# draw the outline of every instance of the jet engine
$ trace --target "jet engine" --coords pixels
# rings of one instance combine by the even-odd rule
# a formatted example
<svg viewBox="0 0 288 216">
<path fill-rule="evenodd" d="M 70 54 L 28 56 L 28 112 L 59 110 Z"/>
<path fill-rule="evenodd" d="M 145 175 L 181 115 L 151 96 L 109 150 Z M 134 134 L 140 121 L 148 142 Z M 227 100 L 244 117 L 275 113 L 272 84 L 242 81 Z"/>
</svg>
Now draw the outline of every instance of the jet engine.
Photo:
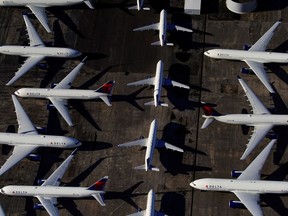
<svg viewBox="0 0 288 216">
<path fill-rule="evenodd" d="M 251 47 L 251 45 L 245 44 L 243 46 L 243 50 L 249 50 Z"/>
<path fill-rule="evenodd" d="M 38 203 L 37 203 L 35 204 L 34 204 L 33 208 L 36 209 L 40 210 L 44 210 L 44 208 L 42 204 Z"/>
<path fill-rule="evenodd" d="M 249 68 L 241 68 L 240 71 L 241 73 L 246 74 L 254 74 L 253 70 L 252 70 Z"/>
<path fill-rule="evenodd" d="M 36 127 L 37 132 L 40 134 L 46 134 L 47 130 L 47 128 L 45 127 Z"/>
<path fill-rule="evenodd" d="M 48 64 L 46 63 L 40 63 L 37 65 L 39 69 L 43 70 L 47 70 L 48 68 Z"/>
<path fill-rule="evenodd" d="M 232 208 L 237 209 L 235 208 L 240 208 L 241 209 L 246 207 L 241 203 L 243 202 L 239 201 L 236 201 L 230 200 L 229 203 L 229 207 Z"/>
<path fill-rule="evenodd" d="M 32 153 L 28 155 L 27 158 L 32 161 L 40 161 L 41 160 L 41 156 L 38 154 Z"/>
<path fill-rule="evenodd" d="M 241 175 L 243 171 L 236 170 L 232 170 L 231 173 L 231 177 L 236 178 L 237 178 Z"/>
<path fill-rule="evenodd" d="M 37 185 L 41 185 L 47 180 L 45 179 L 38 179 L 37 181 Z"/>
</svg>

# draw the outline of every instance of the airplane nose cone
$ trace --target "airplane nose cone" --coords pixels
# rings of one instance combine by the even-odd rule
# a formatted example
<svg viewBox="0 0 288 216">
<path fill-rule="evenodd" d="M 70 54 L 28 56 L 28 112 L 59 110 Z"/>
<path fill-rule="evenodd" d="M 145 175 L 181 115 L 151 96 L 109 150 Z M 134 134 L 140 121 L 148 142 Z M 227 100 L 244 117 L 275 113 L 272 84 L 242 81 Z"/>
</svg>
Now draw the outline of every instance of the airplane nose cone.
<svg viewBox="0 0 288 216">
<path fill-rule="evenodd" d="M 194 188 L 196 187 L 196 184 L 193 182 L 192 183 L 191 181 L 190 186 Z"/>
<path fill-rule="evenodd" d="M 1 188 L 0 191 L 2 194 L 6 194 L 3 188 Z"/>
<path fill-rule="evenodd" d="M 203 55 L 209 56 L 210 56 L 210 55 L 209 51 L 207 51 L 203 53 L 205 54 Z"/>
</svg>

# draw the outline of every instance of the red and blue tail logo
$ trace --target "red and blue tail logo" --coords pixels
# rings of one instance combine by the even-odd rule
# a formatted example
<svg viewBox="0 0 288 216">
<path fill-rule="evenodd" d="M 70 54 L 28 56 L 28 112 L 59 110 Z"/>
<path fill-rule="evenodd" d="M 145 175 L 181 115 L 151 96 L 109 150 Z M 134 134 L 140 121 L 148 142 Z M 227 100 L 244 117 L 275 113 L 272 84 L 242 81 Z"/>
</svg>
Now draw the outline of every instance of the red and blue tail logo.
<svg viewBox="0 0 288 216">
<path fill-rule="evenodd" d="M 210 106 L 206 105 L 205 105 L 203 106 L 202 107 L 202 108 L 206 116 L 219 116 L 222 114 L 219 113 Z"/>
<path fill-rule="evenodd" d="M 106 176 L 96 182 L 92 185 L 89 187 L 88 186 L 88 190 L 103 191 L 105 187 L 106 183 L 108 179 L 108 176 Z"/>
<path fill-rule="evenodd" d="M 101 87 L 96 90 L 96 92 L 110 94 L 115 83 L 115 81 L 109 81 L 107 82 L 101 86 Z"/>
</svg>

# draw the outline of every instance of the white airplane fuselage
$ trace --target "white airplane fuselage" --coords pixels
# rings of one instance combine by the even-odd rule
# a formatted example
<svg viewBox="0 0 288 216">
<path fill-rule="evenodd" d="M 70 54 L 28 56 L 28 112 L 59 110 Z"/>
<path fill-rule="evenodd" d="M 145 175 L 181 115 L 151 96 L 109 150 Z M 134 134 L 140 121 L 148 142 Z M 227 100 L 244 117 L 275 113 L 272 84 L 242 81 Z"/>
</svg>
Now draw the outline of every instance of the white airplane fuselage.
<svg viewBox="0 0 288 216">
<path fill-rule="evenodd" d="M 49 0 L 45 1 L 41 0 L 4 0 L 0 1 L 0 6 L 22 6 L 33 5 L 39 7 L 49 7 L 56 6 L 73 5 L 78 4 L 84 1 L 82 0 Z"/>
<path fill-rule="evenodd" d="M 288 193 L 288 182 L 277 181 L 255 180 L 249 180 L 227 179 L 221 179 L 207 178 L 203 178 L 205 179 L 201 179 L 195 180 L 196 181 L 190 183 L 190 186 L 200 190 L 214 191 L 235 192 L 239 192 L 263 194 L 268 193 L 281 194 Z"/>
<path fill-rule="evenodd" d="M 1 193 L 4 194 L 12 196 L 40 196 L 57 198 L 60 197 L 68 197 L 73 198 L 88 197 L 96 193 L 104 193 L 103 191 L 87 190 L 87 188 L 81 187 L 69 187 L 49 186 L 25 186 L 9 185 L 11 186 L 6 186 L 1 189 Z"/>
<path fill-rule="evenodd" d="M 41 47 L 23 46 L 10 45 L 8 46 L 1 46 L 0 49 L 0 53 L 8 55 L 17 55 L 27 57 L 34 56 L 32 55 L 39 56 L 53 57 L 66 58 L 71 58 L 76 57 L 81 55 L 81 52 L 78 51 L 73 49 L 68 48 L 50 47 Z"/>
<path fill-rule="evenodd" d="M 153 191 L 154 190 L 150 190 L 148 194 L 147 201 L 146 209 L 145 214 L 145 216 L 154 216 L 155 211 L 154 207 L 155 209 L 155 195 Z"/>
<path fill-rule="evenodd" d="M 164 10 L 162 10 L 160 14 L 159 29 L 159 35 L 160 45 L 163 46 L 165 45 L 166 41 L 166 33 L 167 25 L 167 21 L 166 16 L 167 18 L 167 12 Z"/>
<path fill-rule="evenodd" d="M 243 61 L 248 60 L 257 62 L 262 63 L 287 63 L 288 61 L 288 54 L 286 53 L 267 52 L 259 51 L 236 50 L 225 49 L 215 49 L 207 51 L 204 54 L 209 57 L 217 59 L 236 60 Z"/>
<path fill-rule="evenodd" d="M 158 61 L 156 68 L 156 73 L 154 81 L 154 99 L 155 107 L 156 107 L 161 104 L 160 103 L 162 91 L 163 75 L 163 63 L 161 59 L 160 61 Z"/>
<path fill-rule="evenodd" d="M 227 114 L 229 115 L 214 116 L 212 117 L 216 120 L 224 123 L 235 124 L 248 125 L 246 126 L 261 125 L 261 124 L 265 125 L 269 124 L 274 125 L 288 125 L 288 115 L 283 115 L 265 114 L 261 115 L 255 114 Z"/>
<path fill-rule="evenodd" d="M 148 171 L 151 164 L 151 160 L 152 160 L 156 143 L 157 135 L 157 128 L 158 126 L 156 120 L 153 120 L 150 126 L 149 135 L 147 141 L 147 147 L 145 155 L 145 170 Z"/>
<path fill-rule="evenodd" d="M 15 94 L 18 96 L 26 98 L 44 98 L 49 99 L 49 97 L 57 99 L 57 98 L 62 99 L 69 99 L 86 100 L 90 100 L 98 98 L 101 96 L 108 96 L 106 95 L 108 94 L 104 93 L 95 92 L 95 90 L 89 90 L 69 89 L 53 89 L 33 88 L 23 88 L 16 91 Z"/>
<path fill-rule="evenodd" d="M 34 145 L 38 147 L 45 147 L 66 148 L 74 148 L 81 145 L 81 144 L 77 139 L 70 137 L 61 136 L 43 135 L 31 135 L 27 134 L 9 133 L 0 133 L 0 143 L 3 144 L 14 146 L 19 145 Z"/>
</svg>

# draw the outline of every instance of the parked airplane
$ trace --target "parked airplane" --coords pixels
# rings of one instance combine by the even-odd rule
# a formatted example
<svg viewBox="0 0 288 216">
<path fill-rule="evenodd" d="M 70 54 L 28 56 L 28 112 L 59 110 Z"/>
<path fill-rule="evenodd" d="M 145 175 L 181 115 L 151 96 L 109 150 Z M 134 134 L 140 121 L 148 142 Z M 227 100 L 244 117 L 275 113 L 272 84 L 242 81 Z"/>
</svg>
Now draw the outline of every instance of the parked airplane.
<svg viewBox="0 0 288 216">
<path fill-rule="evenodd" d="M 18 129 L 18 133 L 6 133 L 0 132 L 0 143 L 3 144 L 9 145 L 14 147 L 12 155 L 11 155 L 0 169 L 0 176 L 7 171 L 21 160 L 28 155 L 33 151 L 39 147 L 69 148 L 74 148 L 80 146 L 81 142 L 74 138 L 62 136 L 43 135 L 39 135 L 36 129 L 32 123 L 19 102 L 16 97 L 17 96 L 12 95 L 12 99 L 16 110 L 17 120 L 19 125 Z"/>
<path fill-rule="evenodd" d="M 23 6 L 28 7 L 40 22 L 47 32 L 50 33 L 52 32 L 48 24 L 48 21 L 47 16 L 45 10 L 46 7 L 67 6 L 78 4 L 79 4 L 83 2 L 91 9 L 95 9 L 94 8 L 91 3 L 90 0 L 68 0 L 70 1 L 62 0 L 50 0 L 46 2 L 41 0 L 32 0 L 34 1 L 26 0 L 16 0 L 12 1 L 0 1 L 0 6 L 14 6 L 19 7 Z"/>
<path fill-rule="evenodd" d="M 41 61 L 46 57 L 68 58 L 72 58 L 81 55 L 81 52 L 73 49 L 68 48 L 50 47 L 46 47 L 40 38 L 35 29 L 26 15 L 23 15 L 24 20 L 26 25 L 30 42 L 30 46 L 24 46 L 12 45 L 0 46 L 0 53 L 10 55 L 19 55 L 24 57 L 28 57 L 25 62 L 18 70 L 15 75 L 6 85 L 10 85 L 12 84 L 31 69 L 33 67 Z"/>
<path fill-rule="evenodd" d="M 154 189 L 151 189 L 148 194 L 147 199 L 146 209 L 142 211 L 127 215 L 128 216 L 148 216 L 165 215 L 159 212 L 155 211 L 155 194 L 153 190 Z"/>
<path fill-rule="evenodd" d="M 200 190 L 228 192 L 232 192 L 238 197 L 240 201 L 230 201 L 229 206 L 233 208 L 240 208 L 242 203 L 249 211 L 253 215 L 258 216 L 263 215 L 259 202 L 260 198 L 259 194 L 266 194 L 264 193 L 274 194 L 272 193 L 281 194 L 288 193 L 288 183 L 286 182 L 261 180 L 261 170 L 265 162 L 270 151 L 276 140 L 272 140 L 258 156 L 254 160 L 242 173 L 237 179 L 219 179 L 209 178 L 199 179 L 192 182 L 190 184 L 192 187 Z"/>
<path fill-rule="evenodd" d="M 77 75 L 80 71 L 84 64 L 84 59 L 80 64 L 73 69 L 63 80 L 52 89 L 48 88 L 22 88 L 14 92 L 18 96 L 28 98 L 42 98 L 49 99 L 55 108 L 57 109 L 69 126 L 73 126 L 73 123 L 69 114 L 68 107 L 67 108 L 68 101 L 66 101 L 70 99 L 85 100 L 89 100 L 93 99 L 98 98 L 102 99 L 108 106 L 111 106 L 110 98 L 112 89 L 115 81 L 109 81 L 104 84 L 96 90 L 92 90 L 70 89 L 73 81 Z"/>
<path fill-rule="evenodd" d="M 260 80 L 263 83 L 270 93 L 275 93 L 269 82 L 269 80 L 264 67 L 263 63 L 288 63 L 288 53 L 265 52 L 266 48 L 274 33 L 276 29 L 281 22 L 282 21 L 277 21 L 249 50 L 242 50 L 220 49 L 214 49 L 206 51 L 204 54 L 209 57 L 218 59 L 237 60 L 243 61 L 247 63 L 247 64 L 254 72 Z"/>
<path fill-rule="evenodd" d="M 150 10 L 150 8 L 148 7 L 143 7 L 144 1 L 145 0 L 137 0 L 137 5 L 135 6 L 130 7 L 127 9 L 134 10 L 139 10 L 137 11 L 144 10 Z"/>
<path fill-rule="evenodd" d="M 175 44 L 171 43 L 167 43 L 166 40 L 166 30 L 174 30 L 188 32 L 194 32 L 190 29 L 186 28 L 172 24 L 167 24 L 167 19 L 166 21 L 167 13 L 164 9 L 160 12 L 160 19 L 159 23 L 149 25 L 142 27 L 138 27 L 140 28 L 133 29 L 133 31 L 137 31 L 152 30 L 158 30 L 159 32 L 159 41 L 150 44 L 153 45 L 159 45 L 163 46 L 165 45 L 172 46 Z"/>
<path fill-rule="evenodd" d="M 154 85 L 154 101 L 148 102 L 143 105 L 154 105 L 155 107 L 160 106 L 168 106 L 168 104 L 161 102 L 160 99 L 161 99 L 162 85 L 167 86 L 174 86 L 182 88 L 190 89 L 190 87 L 186 85 L 180 83 L 169 79 L 167 78 L 163 78 L 163 61 L 161 60 L 159 60 L 156 67 L 156 73 L 155 77 L 149 78 L 142 80 L 126 84 L 128 85 L 126 86 L 143 85 Z"/>
<path fill-rule="evenodd" d="M 157 148 L 161 148 L 165 147 L 166 149 L 170 149 L 174 151 L 183 152 L 184 152 L 183 149 L 179 148 L 164 141 L 160 140 L 157 139 L 157 132 L 158 124 L 156 119 L 154 119 L 151 123 L 148 138 L 142 139 L 137 140 L 118 145 L 118 147 L 128 147 L 137 146 L 147 147 L 145 155 L 145 164 L 140 166 L 135 167 L 134 169 L 143 169 L 146 171 L 151 170 L 155 171 L 159 171 L 159 169 L 155 167 L 151 164 L 153 157 L 155 147 Z"/>
<path fill-rule="evenodd" d="M 92 196 L 99 202 L 101 206 L 105 206 L 103 198 L 104 191 L 105 185 L 108 179 L 108 175 L 102 178 L 89 187 L 68 187 L 60 186 L 60 181 L 68 167 L 70 162 L 73 158 L 76 150 L 74 150 L 70 156 L 53 172 L 47 180 L 41 180 L 44 182 L 39 186 L 11 185 L 1 188 L 0 191 L 3 195 L 16 196 L 35 197 L 39 200 L 41 204 L 35 204 L 34 208 L 37 209 L 44 207 L 48 213 L 52 216 L 58 216 L 59 212 L 57 206 L 57 198 L 61 197 L 76 198 L 87 197 Z"/>
<path fill-rule="evenodd" d="M 254 93 L 241 78 L 238 78 L 239 81 L 253 109 L 253 114 L 231 114 L 223 115 L 219 113 L 211 107 L 207 106 L 203 106 L 204 113 L 206 114 L 202 116 L 206 119 L 205 120 L 201 128 L 202 129 L 207 127 L 215 120 L 226 123 L 233 124 L 237 124 L 250 126 L 254 126 L 253 134 L 250 139 L 246 149 L 244 153 L 241 158 L 241 160 L 246 158 L 271 129 L 275 126 L 280 125 L 288 125 L 288 115 L 281 115 L 271 114 L 269 110 L 265 107 Z"/>
</svg>

